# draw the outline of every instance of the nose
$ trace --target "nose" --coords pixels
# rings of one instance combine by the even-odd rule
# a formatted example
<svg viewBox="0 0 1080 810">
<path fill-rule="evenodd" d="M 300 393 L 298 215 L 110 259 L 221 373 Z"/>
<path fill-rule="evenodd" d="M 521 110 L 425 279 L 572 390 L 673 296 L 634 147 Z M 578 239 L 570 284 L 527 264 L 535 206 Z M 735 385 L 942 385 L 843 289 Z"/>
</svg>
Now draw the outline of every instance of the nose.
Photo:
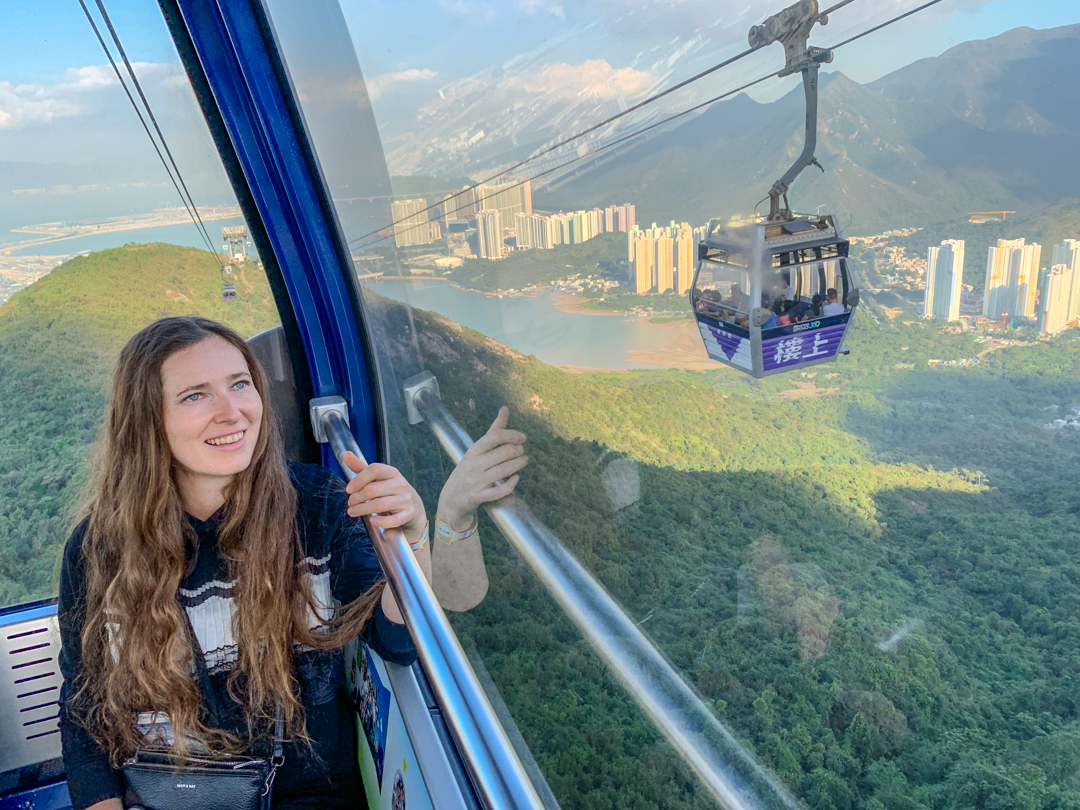
<svg viewBox="0 0 1080 810">
<path fill-rule="evenodd" d="M 220 422 L 233 422 L 238 421 L 241 417 L 241 412 L 230 396 L 226 395 L 219 398 L 214 416 L 215 421 Z"/>
</svg>

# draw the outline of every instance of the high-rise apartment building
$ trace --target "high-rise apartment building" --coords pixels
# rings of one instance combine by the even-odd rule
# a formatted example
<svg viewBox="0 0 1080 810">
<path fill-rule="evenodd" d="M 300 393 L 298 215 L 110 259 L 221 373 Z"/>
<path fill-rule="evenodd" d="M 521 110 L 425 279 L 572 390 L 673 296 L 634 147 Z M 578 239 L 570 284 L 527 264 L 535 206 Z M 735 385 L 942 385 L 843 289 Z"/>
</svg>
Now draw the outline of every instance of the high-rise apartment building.
<svg viewBox="0 0 1080 810">
<path fill-rule="evenodd" d="M 522 249 L 550 249 L 554 246 L 553 235 L 553 223 L 552 218 L 533 214 L 517 214 L 514 221 L 518 247 Z"/>
<path fill-rule="evenodd" d="M 443 215 L 444 220 L 450 220 L 469 219 L 474 217 L 477 211 L 476 200 L 477 189 L 465 187 L 461 191 L 444 198 L 442 203 Z"/>
<path fill-rule="evenodd" d="M 1072 267 L 1064 264 L 1057 264 L 1044 272 L 1041 287 L 1041 298 L 1039 306 L 1039 327 L 1041 332 L 1055 334 L 1065 328 L 1070 320 L 1069 314 L 1072 292 L 1076 273 Z"/>
<path fill-rule="evenodd" d="M 652 279 L 655 272 L 655 241 L 643 233 L 637 232 L 631 236 L 632 252 L 631 263 L 632 286 L 636 294 L 641 294 L 649 292 L 653 285 Z"/>
<path fill-rule="evenodd" d="M 477 214 L 477 239 L 480 258 L 496 260 L 502 258 L 503 234 L 500 213 L 495 209 L 494 211 L 482 211 Z"/>
<path fill-rule="evenodd" d="M 1068 294 L 1068 310 L 1067 317 L 1068 321 L 1080 320 L 1080 240 L 1067 239 L 1053 247 L 1052 265 L 1064 265 L 1072 270 L 1072 288 Z"/>
<path fill-rule="evenodd" d="M 398 248 L 426 244 L 432 242 L 431 231 L 428 223 L 427 202 L 422 198 L 392 202 L 391 209 L 392 218 L 395 223 L 394 228 L 395 243 Z"/>
<path fill-rule="evenodd" d="M 475 190 L 477 211 L 498 211 L 503 223 L 511 223 L 515 221 L 514 217 L 519 213 L 532 214 L 531 182 L 527 180 L 523 181 L 517 178 L 503 178 L 497 182 L 479 185 Z"/>
<path fill-rule="evenodd" d="M 632 232 L 636 223 L 635 212 L 635 206 L 630 204 L 608 206 L 604 211 L 604 219 L 605 223 L 604 232 Z"/>
<path fill-rule="evenodd" d="M 944 240 L 939 247 L 930 246 L 928 253 L 925 280 L 924 317 L 953 321 L 958 320 L 961 296 L 965 249 L 964 240 Z"/>
<path fill-rule="evenodd" d="M 677 231 L 674 243 L 674 261 L 676 277 L 675 291 L 679 294 L 686 294 L 692 285 L 695 269 L 695 241 L 693 229 L 686 223 L 682 223 Z"/>
<path fill-rule="evenodd" d="M 1001 318 L 1006 312 L 1018 317 L 1034 318 L 1041 249 L 1039 244 L 1027 245 L 1024 239 L 999 240 L 997 246 L 989 249 L 985 283 L 983 315 L 993 319 Z"/>
<path fill-rule="evenodd" d="M 674 240 L 666 234 L 655 239 L 655 285 L 657 292 L 662 293 L 674 290 Z"/>
</svg>

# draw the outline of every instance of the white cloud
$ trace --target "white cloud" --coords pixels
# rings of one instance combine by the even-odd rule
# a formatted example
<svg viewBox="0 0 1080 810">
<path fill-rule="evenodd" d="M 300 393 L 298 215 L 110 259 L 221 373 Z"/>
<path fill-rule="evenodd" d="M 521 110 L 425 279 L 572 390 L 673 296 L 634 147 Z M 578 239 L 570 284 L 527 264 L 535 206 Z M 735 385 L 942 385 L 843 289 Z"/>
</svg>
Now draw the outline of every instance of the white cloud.
<svg viewBox="0 0 1080 810">
<path fill-rule="evenodd" d="M 642 93 L 655 84 L 658 79 L 650 73 L 629 68 L 613 68 L 605 59 L 586 61 L 578 66 L 563 62 L 548 64 L 531 74 L 506 77 L 500 83 L 501 88 L 543 94 L 568 100 L 588 98 L 603 100 L 619 97 L 631 97 Z"/>
<path fill-rule="evenodd" d="M 371 100 L 377 100 L 391 85 L 404 82 L 428 81 L 437 77 L 438 72 L 428 69 L 417 69 L 413 68 L 403 71 L 395 72 L 378 75 L 368 81 L 366 86 Z"/>
<path fill-rule="evenodd" d="M 565 20 L 565 12 L 561 0 L 519 0 L 518 6 L 520 13 L 526 16 L 530 16 L 541 13 L 551 14 L 561 20 Z"/>
<path fill-rule="evenodd" d="M 63 80 L 52 85 L 36 84 L 15 84 L 0 80 L 0 129 L 13 129 L 32 124 L 48 124 L 58 119 L 73 118 L 87 110 L 87 101 L 92 93 L 115 86 L 117 82 L 113 69 L 106 64 L 66 69 Z M 156 79 L 164 76 L 167 82 L 173 80 L 180 66 L 175 63 L 150 63 L 138 62 L 131 65 L 141 82 L 148 78 Z"/>
</svg>

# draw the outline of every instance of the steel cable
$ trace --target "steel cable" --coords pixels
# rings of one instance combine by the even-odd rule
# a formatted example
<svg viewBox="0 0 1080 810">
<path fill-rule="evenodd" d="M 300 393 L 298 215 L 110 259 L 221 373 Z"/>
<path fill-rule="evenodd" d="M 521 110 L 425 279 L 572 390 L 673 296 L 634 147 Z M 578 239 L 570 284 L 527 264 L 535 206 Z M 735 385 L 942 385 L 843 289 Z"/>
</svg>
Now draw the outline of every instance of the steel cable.
<svg viewBox="0 0 1080 810">
<path fill-rule="evenodd" d="M 474 185 L 461 190 L 439 203 L 434 203 L 420 210 L 376 230 L 350 240 L 347 244 L 352 245 L 378 235 L 387 228 L 394 228 L 417 215 L 431 210 L 446 202 L 468 193 L 525 165 L 617 119 L 699 79 L 746 56 L 755 49 L 750 49 L 649 98 L 618 115 L 587 129 L 512 166 Z M 776 75 L 771 73 L 765 76 L 635 131 L 612 142 L 564 162 L 487 196 L 477 198 L 474 202 L 478 203 L 496 194 L 511 190 L 619 144 L 762 82 Z M 899 15 L 828 48 L 835 50 L 915 14 L 942 1 L 931 0 L 915 8 Z M 816 16 L 820 19 L 849 4 L 855 0 L 842 0 Z M 388 239 L 388 234 L 361 246 L 366 247 Z M 406 229 L 406 231 L 428 224 L 424 222 Z"/>
</svg>

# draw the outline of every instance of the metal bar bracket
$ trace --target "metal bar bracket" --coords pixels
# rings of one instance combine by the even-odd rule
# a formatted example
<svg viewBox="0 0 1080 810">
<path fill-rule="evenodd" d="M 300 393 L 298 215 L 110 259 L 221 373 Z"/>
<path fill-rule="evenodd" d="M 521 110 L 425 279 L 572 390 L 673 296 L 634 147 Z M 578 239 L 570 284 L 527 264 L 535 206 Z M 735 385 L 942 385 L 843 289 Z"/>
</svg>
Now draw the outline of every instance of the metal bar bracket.
<svg viewBox="0 0 1080 810">
<path fill-rule="evenodd" d="M 347 425 L 349 425 L 349 411 L 347 401 L 341 396 L 331 396 L 311 399 L 309 403 L 310 417 L 315 440 L 320 444 L 325 444 L 330 441 L 323 424 L 325 414 L 329 412 L 335 412 L 339 414 Z"/>
<path fill-rule="evenodd" d="M 431 371 L 426 370 L 405 380 L 403 385 L 409 424 L 414 425 L 424 422 L 424 418 L 417 405 L 417 399 L 424 390 L 431 390 L 436 398 L 441 401 L 439 385 L 436 377 Z"/>
</svg>

